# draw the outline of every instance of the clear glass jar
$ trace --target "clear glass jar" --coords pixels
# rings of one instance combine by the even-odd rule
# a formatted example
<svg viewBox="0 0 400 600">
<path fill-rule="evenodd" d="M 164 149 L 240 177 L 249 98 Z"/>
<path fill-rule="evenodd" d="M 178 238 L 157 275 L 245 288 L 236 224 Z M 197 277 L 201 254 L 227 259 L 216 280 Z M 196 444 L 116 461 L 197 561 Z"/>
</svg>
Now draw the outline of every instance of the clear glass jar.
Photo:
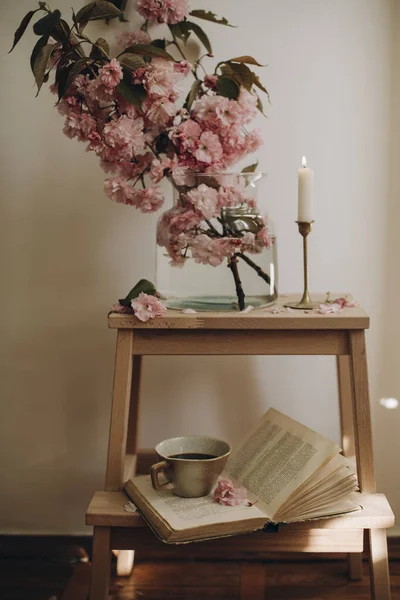
<svg viewBox="0 0 400 600">
<path fill-rule="evenodd" d="M 156 287 L 165 299 L 166 305 L 172 309 L 192 309 L 198 311 L 219 311 L 242 310 L 249 306 L 259 308 L 275 302 L 277 295 L 277 241 L 271 220 L 260 212 L 257 204 L 265 175 L 261 173 L 184 173 L 171 179 L 173 206 L 162 214 L 157 224 Z"/>
</svg>

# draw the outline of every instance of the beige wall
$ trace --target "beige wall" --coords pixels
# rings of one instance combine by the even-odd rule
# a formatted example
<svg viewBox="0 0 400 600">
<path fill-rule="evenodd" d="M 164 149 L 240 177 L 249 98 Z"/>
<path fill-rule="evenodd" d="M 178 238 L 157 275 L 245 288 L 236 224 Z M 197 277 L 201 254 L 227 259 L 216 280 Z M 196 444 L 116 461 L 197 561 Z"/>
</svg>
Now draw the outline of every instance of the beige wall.
<svg viewBox="0 0 400 600">
<path fill-rule="evenodd" d="M 103 485 L 115 337 L 106 327 L 107 308 L 141 277 L 154 278 L 154 229 L 156 218 L 107 201 L 102 190 L 103 175 L 94 156 L 61 134 L 62 120 L 52 106 L 54 99 L 45 91 L 36 100 L 28 59 L 34 35 L 27 35 L 11 56 L 6 55 L 17 22 L 34 4 L 33 0 L 6 0 L 2 3 L 1 70 L 1 197 L 2 321 L 0 452 L 0 532 L 84 532 L 84 512 L 92 492 Z M 397 163 L 392 163 L 395 183 L 391 202 L 389 197 L 390 153 L 391 29 L 390 0 L 253 0 L 247 3 L 213 0 L 207 6 L 242 26 L 236 30 L 207 26 L 218 58 L 247 53 L 270 65 L 263 76 L 273 97 L 268 119 L 258 119 L 267 143 L 260 155 L 260 166 L 269 173 L 268 191 L 264 203 L 278 226 L 281 291 L 301 289 L 300 239 L 296 231 L 296 168 L 305 153 L 316 174 L 316 223 L 310 242 L 312 287 L 316 290 L 351 290 L 372 315 L 372 328 L 368 336 L 378 482 L 400 514 L 397 460 L 400 412 L 384 410 L 378 403 L 382 395 L 400 396 L 397 354 L 398 323 L 393 322 L 399 292 L 397 273 L 398 251 L 395 192 L 399 185 Z M 141 445 L 150 446 L 162 437 L 183 432 L 207 432 L 233 439 L 272 405 L 337 440 L 339 432 L 334 361 L 329 358 L 179 358 L 148 359 L 145 369 Z M 52 3 L 68 15 L 71 0 Z M 397 295 L 389 302 L 388 291 Z"/>
</svg>

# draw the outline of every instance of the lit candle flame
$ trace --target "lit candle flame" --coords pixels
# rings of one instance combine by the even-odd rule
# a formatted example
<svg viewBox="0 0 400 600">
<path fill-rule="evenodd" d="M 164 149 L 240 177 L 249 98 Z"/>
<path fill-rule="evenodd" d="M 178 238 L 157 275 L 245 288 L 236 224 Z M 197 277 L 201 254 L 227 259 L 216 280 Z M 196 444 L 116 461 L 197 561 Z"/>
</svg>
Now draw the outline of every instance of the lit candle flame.
<svg viewBox="0 0 400 600">
<path fill-rule="evenodd" d="M 302 159 L 302 167 L 305 168 L 307 167 L 307 161 L 305 156 L 303 156 Z"/>
</svg>

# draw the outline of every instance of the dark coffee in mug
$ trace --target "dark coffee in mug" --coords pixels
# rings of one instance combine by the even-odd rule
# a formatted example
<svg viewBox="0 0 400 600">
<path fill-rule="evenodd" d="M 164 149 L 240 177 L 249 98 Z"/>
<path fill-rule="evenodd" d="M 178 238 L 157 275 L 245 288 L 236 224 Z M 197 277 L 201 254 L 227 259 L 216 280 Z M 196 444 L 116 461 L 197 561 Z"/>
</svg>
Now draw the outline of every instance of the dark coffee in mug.
<svg viewBox="0 0 400 600">
<path fill-rule="evenodd" d="M 207 460 L 214 459 L 218 456 L 215 455 L 202 453 L 182 453 L 178 454 L 171 455 L 167 458 L 172 458 L 190 460 Z"/>
</svg>

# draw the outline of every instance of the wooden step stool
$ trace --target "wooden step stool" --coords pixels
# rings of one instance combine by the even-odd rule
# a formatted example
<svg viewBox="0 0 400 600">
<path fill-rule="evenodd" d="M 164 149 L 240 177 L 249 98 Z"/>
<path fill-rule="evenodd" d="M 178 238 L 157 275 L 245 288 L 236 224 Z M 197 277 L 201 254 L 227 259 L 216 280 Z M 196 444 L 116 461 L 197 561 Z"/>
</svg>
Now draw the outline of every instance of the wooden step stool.
<svg viewBox="0 0 400 600">
<path fill-rule="evenodd" d="M 93 556 L 90 600 L 107 600 L 112 549 L 141 551 L 162 557 L 247 559 L 242 574 L 242 600 L 260 600 L 265 598 L 262 559 L 265 552 L 349 552 L 349 574 L 352 579 L 361 579 L 361 555 L 364 545 L 364 530 L 368 532 L 371 581 L 371 596 L 373 600 L 390 600 L 386 529 L 394 525 L 394 516 L 384 495 L 376 493 L 373 456 L 365 338 L 365 331 L 369 326 L 369 317 L 359 307 L 345 309 L 338 315 L 323 315 L 300 311 L 273 314 L 264 309 L 247 313 L 200 313 L 188 315 L 169 310 L 165 316 L 143 324 L 135 316 L 114 314 L 109 315 L 109 328 L 118 329 L 105 491 L 95 493 L 87 511 L 86 524 L 94 526 Z M 261 532 L 239 537 L 180 546 L 167 546 L 157 539 L 138 514 L 127 513 L 123 507 L 128 500 L 122 491 L 123 482 L 137 473 L 149 473 L 149 466 L 157 460 L 153 452 L 140 452 L 137 447 L 141 366 L 143 357 L 153 355 L 335 355 L 337 359 L 343 454 L 356 462 L 360 489 L 365 495 L 363 499 L 364 510 L 347 516 L 282 526 L 278 533 L 268 534 Z"/>
</svg>

